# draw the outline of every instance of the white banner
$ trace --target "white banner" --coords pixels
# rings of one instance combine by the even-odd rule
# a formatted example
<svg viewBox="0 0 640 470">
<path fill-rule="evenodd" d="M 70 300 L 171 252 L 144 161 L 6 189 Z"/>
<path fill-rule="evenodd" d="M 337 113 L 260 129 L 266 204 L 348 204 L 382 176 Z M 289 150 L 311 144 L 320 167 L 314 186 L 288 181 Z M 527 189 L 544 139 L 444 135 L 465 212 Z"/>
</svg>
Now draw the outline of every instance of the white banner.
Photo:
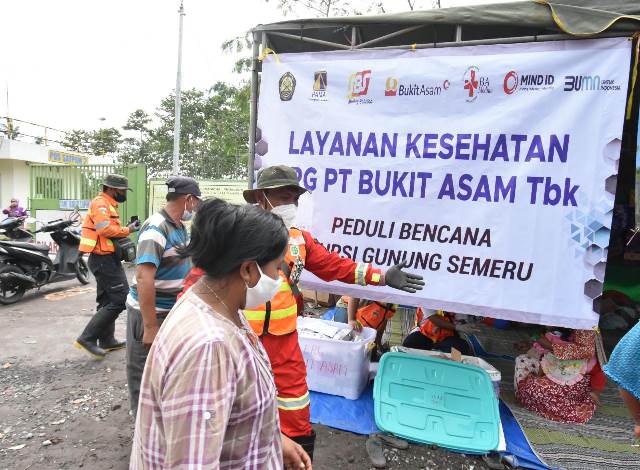
<svg viewBox="0 0 640 470">
<path fill-rule="evenodd" d="M 561 326 L 591 328 L 599 322 L 593 306 L 602 290 L 626 100 L 631 44 L 626 38 L 399 51 L 353 51 L 269 56 L 263 65 L 260 96 L 256 167 L 284 164 L 297 168 L 302 184 L 312 191 L 311 200 L 301 204 L 300 216 L 316 238 L 334 252 L 387 269 L 404 259 L 426 278 L 425 290 L 409 295 L 389 288 L 363 288 L 335 282 L 328 285 L 309 274 L 302 278 L 307 287 L 368 298 L 506 319 Z"/>
</svg>

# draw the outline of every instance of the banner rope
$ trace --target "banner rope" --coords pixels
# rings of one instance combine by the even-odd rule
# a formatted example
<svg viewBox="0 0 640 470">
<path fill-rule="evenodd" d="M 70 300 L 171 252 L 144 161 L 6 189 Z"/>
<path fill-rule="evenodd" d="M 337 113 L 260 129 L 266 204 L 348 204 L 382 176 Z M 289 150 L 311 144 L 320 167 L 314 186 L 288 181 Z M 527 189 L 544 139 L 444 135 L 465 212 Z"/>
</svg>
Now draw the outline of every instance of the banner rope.
<svg viewBox="0 0 640 470">
<path fill-rule="evenodd" d="M 280 60 L 278 55 L 273 49 L 269 48 L 264 48 L 261 54 L 259 55 L 257 59 L 262 62 L 266 59 L 268 55 L 273 55 L 275 59 L 276 63 L 280 64 Z"/>
</svg>

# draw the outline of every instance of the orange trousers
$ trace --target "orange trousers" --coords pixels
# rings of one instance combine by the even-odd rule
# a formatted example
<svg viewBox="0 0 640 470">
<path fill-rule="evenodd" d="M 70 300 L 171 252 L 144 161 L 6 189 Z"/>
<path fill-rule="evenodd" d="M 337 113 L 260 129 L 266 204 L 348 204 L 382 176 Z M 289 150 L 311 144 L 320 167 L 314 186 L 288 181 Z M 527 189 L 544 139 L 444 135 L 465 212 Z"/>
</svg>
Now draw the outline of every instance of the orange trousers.
<svg viewBox="0 0 640 470">
<path fill-rule="evenodd" d="M 306 367 L 298 340 L 298 333 L 295 331 L 289 334 L 279 336 L 267 334 L 260 337 L 269 357 L 274 375 L 277 392 L 277 399 L 280 421 L 281 431 L 290 438 L 311 435 L 312 431 L 310 420 L 310 402 L 306 379 Z"/>
</svg>

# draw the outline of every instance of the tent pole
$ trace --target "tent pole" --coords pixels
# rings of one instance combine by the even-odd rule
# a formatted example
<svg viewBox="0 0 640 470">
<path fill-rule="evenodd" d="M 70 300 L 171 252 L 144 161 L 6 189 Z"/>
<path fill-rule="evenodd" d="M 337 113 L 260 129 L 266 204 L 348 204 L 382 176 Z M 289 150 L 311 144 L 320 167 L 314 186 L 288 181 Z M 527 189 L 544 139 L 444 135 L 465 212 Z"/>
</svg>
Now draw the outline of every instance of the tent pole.
<svg viewBox="0 0 640 470">
<path fill-rule="evenodd" d="M 258 81 L 258 56 L 260 44 L 258 40 L 258 34 L 252 30 L 253 42 L 252 50 L 251 71 L 250 108 L 249 143 L 249 152 L 247 165 L 248 167 L 248 185 L 249 189 L 253 188 L 254 178 L 255 139 L 256 138 L 257 122 L 257 103 Z"/>
<path fill-rule="evenodd" d="M 337 43 L 311 38 L 279 32 L 269 32 L 270 35 L 277 36 L 289 39 L 297 40 L 310 43 L 322 45 L 329 47 L 347 50 L 351 50 L 351 47 L 343 44 Z"/>
<path fill-rule="evenodd" d="M 379 37 L 360 44 L 354 48 L 360 49 L 387 39 L 408 33 L 424 27 L 424 25 L 420 25 L 407 28 Z"/>
<path fill-rule="evenodd" d="M 458 42 L 462 42 L 462 26 L 460 25 L 456 25 L 455 34 L 455 41 Z"/>
<path fill-rule="evenodd" d="M 357 34 L 357 30 L 355 26 L 352 26 L 351 31 L 351 49 L 355 49 L 356 48 Z"/>
</svg>

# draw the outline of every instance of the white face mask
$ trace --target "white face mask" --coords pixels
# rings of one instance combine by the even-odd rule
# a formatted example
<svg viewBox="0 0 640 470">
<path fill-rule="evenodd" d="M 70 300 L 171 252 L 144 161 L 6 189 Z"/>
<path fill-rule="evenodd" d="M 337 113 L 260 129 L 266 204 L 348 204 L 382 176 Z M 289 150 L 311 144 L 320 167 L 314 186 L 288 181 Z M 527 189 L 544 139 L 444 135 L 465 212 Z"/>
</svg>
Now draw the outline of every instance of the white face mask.
<svg viewBox="0 0 640 470">
<path fill-rule="evenodd" d="M 288 204 L 275 207 L 271 211 L 272 213 L 281 217 L 287 229 L 290 229 L 294 224 L 296 219 L 297 211 L 297 206 L 294 204 Z"/>
<path fill-rule="evenodd" d="M 297 206 L 294 204 L 288 204 L 275 207 L 273 205 L 265 194 L 264 195 L 265 199 L 271 208 L 271 213 L 272 213 L 280 217 L 283 221 L 287 229 L 290 229 L 294 225 L 297 213 Z"/>
<path fill-rule="evenodd" d="M 279 275 L 277 279 L 274 279 L 263 273 L 256 262 L 260 276 L 258 281 L 255 286 L 251 287 L 247 286 L 245 304 L 244 308 L 247 309 L 255 308 L 264 304 L 268 301 L 272 300 L 280 288 L 282 281 Z"/>
</svg>

